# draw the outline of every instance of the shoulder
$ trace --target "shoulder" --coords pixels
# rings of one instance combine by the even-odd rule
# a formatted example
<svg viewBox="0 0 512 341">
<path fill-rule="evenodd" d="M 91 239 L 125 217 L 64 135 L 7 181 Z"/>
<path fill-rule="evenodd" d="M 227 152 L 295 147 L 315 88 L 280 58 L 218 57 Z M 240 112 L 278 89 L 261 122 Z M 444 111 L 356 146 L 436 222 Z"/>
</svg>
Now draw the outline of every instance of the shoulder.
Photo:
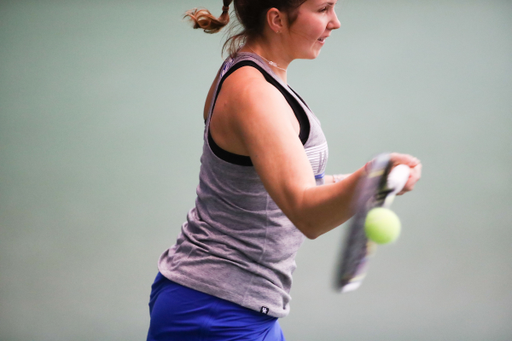
<svg viewBox="0 0 512 341">
<path fill-rule="evenodd" d="M 264 75 L 257 69 L 251 66 L 242 66 L 226 78 L 222 86 L 222 91 L 226 96 L 229 104 L 238 109 L 250 109 L 250 111 L 264 107 L 271 110 L 275 107 L 280 110 L 287 110 L 288 106 L 286 100 L 278 89 L 266 80 Z"/>
<path fill-rule="evenodd" d="M 254 67 L 250 66 L 242 66 L 229 75 L 225 80 L 223 84 L 223 88 L 228 87 L 233 91 L 237 92 L 237 90 L 246 90 L 252 88 L 260 89 L 260 87 L 267 88 L 270 84 L 266 81 L 264 76 L 259 70 Z"/>
<path fill-rule="evenodd" d="M 204 111 L 204 120 L 206 121 L 211 102 L 215 100 L 215 90 L 220 79 L 221 85 L 219 92 L 216 98 L 216 112 L 220 106 L 223 112 L 233 108 L 236 113 L 241 106 L 250 104 L 253 99 L 260 98 L 268 98 L 270 96 L 275 96 L 275 89 L 266 80 L 263 74 L 257 68 L 250 66 L 243 66 L 232 72 L 228 70 L 223 70 L 224 64 L 217 74 L 210 88 L 205 102 Z"/>
</svg>

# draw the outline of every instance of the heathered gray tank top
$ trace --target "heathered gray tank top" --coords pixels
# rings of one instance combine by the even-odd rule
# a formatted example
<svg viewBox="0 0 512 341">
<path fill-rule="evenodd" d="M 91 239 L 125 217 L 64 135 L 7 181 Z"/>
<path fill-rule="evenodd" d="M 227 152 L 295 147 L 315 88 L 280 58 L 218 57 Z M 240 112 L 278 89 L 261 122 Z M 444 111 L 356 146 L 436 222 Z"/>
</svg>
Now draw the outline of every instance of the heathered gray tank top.
<svg viewBox="0 0 512 341">
<path fill-rule="evenodd" d="M 289 294 L 292 283 L 292 274 L 296 267 L 295 256 L 304 239 L 303 235 L 282 212 L 266 191 L 254 167 L 235 164 L 223 160 L 213 153 L 208 140 L 209 125 L 215 101 L 212 101 L 205 127 L 203 153 L 201 159 L 200 176 L 195 207 L 189 211 L 176 244 L 163 253 L 158 262 L 159 271 L 167 278 L 180 284 L 275 317 L 285 317 L 289 312 L 291 298 Z M 318 185 L 322 184 L 328 155 L 327 144 L 318 119 L 295 93 L 274 74 L 268 65 L 255 54 L 239 53 L 235 58 L 226 60 L 222 67 L 214 99 L 220 90 L 219 84 L 233 66 L 239 63 L 249 61 L 267 77 L 275 79 L 294 99 L 306 113 L 310 126 L 310 132 L 304 144 L 305 151 L 310 161 Z"/>
</svg>

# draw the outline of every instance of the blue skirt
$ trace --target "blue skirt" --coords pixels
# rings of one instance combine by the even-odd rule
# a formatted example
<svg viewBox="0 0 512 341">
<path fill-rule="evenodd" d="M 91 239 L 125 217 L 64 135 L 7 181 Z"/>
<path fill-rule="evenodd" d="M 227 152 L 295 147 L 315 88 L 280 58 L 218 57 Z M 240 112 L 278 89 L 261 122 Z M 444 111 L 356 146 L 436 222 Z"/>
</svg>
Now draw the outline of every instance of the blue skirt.
<svg viewBox="0 0 512 341">
<path fill-rule="evenodd" d="M 239 340 L 262 341 L 285 341 L 282 331 L 276 318 L 243 307 L 237 304 L 188 288 L 171 281 L 158 273 L 152 288 L 149 305 L 150 311 L 150 324 L 147 341 L 182 340 L 191 341 L 212 341 L 216 340 L 229 341 Z"/>
</svg>

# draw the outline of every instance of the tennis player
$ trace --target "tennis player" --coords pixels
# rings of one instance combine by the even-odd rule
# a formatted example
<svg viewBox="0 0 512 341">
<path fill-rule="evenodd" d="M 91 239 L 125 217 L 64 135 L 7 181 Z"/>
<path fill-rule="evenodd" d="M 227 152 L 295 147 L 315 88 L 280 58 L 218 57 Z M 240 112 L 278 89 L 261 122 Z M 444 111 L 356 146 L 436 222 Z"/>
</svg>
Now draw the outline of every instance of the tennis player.
<svg viewBox="0 0 512 341">
<path fill-rule="evenodd" d="M 207 95 L 204 112 L 204 144 L 195 207 L 190 210 L 175 244 L 163 253 L 158 262 L 159 272 L 152 287 L 150 299 L 150 325 L 147 340 L 285 340 L 277 320 L 290 312 L 290 292 L 297 251 L 305 238 L 314 239 L 347 221 L 352 215 L 349 205 L 358 181 L 365 173 L 365 166 L 346 176 L 325 176 L 328 147 L 318 119 L 302 99 L 287 83 L 287 68 L 294 59 L 315 59 L 333 31 L 341 27 L 335 12 L 336 0 L 234 0 L 234 9 L 242 28 L 241 32 L 230 37 L 225 45 L 230 57 L 223 63 Z M 196 27 L 210 33 L 217 32 L 228 23 L 230 0 L 223 0 L 222 16 L 216 18 L 207 10 L 191 10 L 187 14 Z M 412 190 L 421 173 L 421 164 L 416 158 L 403 154 L 391 154 L 394 164 L 407 164 L 411 169 L 411 175 L 403 192 Z"/>
</svg>

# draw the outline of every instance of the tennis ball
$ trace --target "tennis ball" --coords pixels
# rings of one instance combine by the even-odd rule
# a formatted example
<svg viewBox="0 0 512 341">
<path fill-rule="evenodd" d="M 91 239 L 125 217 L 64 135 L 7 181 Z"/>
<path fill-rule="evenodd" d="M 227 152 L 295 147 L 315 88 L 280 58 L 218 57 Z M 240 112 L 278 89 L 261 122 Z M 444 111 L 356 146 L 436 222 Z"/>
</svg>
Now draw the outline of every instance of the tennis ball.
<svg viewBox="0 0 512 341">
<path fill-rule="evenodd" d="M 378 207 L 370 210 L 367 215 L 365 222 L 365 231 L 368 238 L 378 244 L 386 244 L 395 241 L 400 234 L 401 228 L 401 224 L 399 218 L 394 212 L 386 208 Z"/>
</svg>

